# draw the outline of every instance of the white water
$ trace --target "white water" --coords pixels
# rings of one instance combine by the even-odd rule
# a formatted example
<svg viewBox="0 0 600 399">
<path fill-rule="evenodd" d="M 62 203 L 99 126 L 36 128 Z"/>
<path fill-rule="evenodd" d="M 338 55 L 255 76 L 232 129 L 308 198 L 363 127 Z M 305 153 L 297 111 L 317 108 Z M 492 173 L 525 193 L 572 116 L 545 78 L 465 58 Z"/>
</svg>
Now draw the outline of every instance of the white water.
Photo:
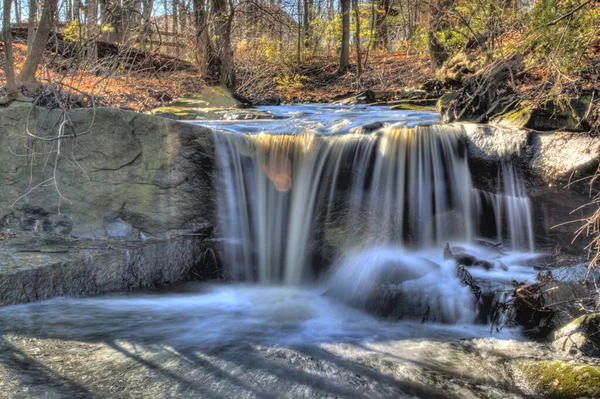
<svg viewBox="0 0 600 399">
<path fill-rule="evenodd" d="M 233 280 L 279 283 L 295 286 L 315 281 L 315 274 L 332 267 L 340 269 L 332 276 L 334 286 L 348 287 L 348 291 L 341 299 L 351 303 L 367 301 L 369 290 L 363 287 L 386 283 L 378 277 L 382 263 L 407 272 L 420 267 L 414 251 L 428 251 L 428 256 L 441 253 L 445 242 L 470 244 L 491 226 L 480 225 L 494 223 L 496 234 L 488 237 L 513 249 L 533 251 L 533 236 L 531 208 L 516 167 L 507 159 L 498 164 L 498 190 L 492 194 L 473 189 L 466 151 L 463 126 L 439 124 L 434 114 L 385 111 L 377 108 L 316 106 L 270 108 L 288 118 L 256 122 L 212 122 L 220 168 L 217 178 L 219 222 L 218 233 L 224 238 L 223 257 Z M 429 309 L 435 319 L 456 322 L 474 316 L 467 290 L 455 276 L 453 263 L 436 260 L 437 269 L 425 278 L 402 282 L 397 288 L 404 292 L 412 307 Z M 380 121 L 382 126 L 374 132 L 362 133 L 361 125 Z M 358 297 L 348 300 L 347 295 L 359 293 Z"/>
</svg>

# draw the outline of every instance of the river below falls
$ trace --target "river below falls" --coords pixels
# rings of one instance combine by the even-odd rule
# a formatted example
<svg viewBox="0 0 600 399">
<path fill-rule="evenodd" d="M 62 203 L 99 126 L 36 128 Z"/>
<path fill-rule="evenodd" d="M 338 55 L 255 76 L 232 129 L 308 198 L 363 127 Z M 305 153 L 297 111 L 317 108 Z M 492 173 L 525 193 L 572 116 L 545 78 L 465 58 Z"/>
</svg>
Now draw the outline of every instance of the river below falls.
<svg viewBox="0 0 600 399">
<path fill-rule="evenodd" d="M 511 360 L 530 357 L 543 358 L 551 353 L 544 345 L 526 341 L 515 328 L 492 332 L 487 325 L 390 322 L 376 318 L 324 296 L 323 288 L 300 288 L 231 284 L 187 284 L 166 292 L 87 298 L 64 298 L 2 308 L 0 312 L 0 387 L 21 397 L 67 398 L 86 397 L 293 398 L 297 397 L 322 398 L 492 398 L 527 397 L 511 371 Z"/>
</svg>

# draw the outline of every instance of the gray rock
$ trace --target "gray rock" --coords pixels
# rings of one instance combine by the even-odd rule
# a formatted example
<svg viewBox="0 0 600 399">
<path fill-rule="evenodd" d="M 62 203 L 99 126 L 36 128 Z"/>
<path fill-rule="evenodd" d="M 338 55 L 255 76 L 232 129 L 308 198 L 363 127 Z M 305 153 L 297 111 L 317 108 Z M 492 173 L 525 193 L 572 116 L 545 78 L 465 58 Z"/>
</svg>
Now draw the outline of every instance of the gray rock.
<svg viewBox="0 0 600 399">
<path fill-rule="evenodd" d="M 581 316 L 570 323 L 554 332 L 554 336 L 553 347 L 559 351 L 568 353 L 572 355 L 581 354 L 588 356 L 600 357 L 600 313 Z"/>
<path fill-rule="evenodd" d="M 97 238 L 115 237 L 133 239 L 144 237 L 170 237 L 182 232 L 206 228 L 214 225 L 214 199 L 212 193 L 212 171 L 214 160 L 212 133 L 203 127 L 180 123 L 153 116 L 108 108 L 84 109 L 75 110 L 68 114 L 73 126 L 66 124 L 64 134 L 77 137 L 60 140 L 60 156 L 56 153 L 58 140 L 44 141 L 27 136 L 26 127 L 28 123 L 31 133 L 47 139 L 55 138 L 59 127 L 63 121 L 61 112 L 14 102 L 9 108 L 0 108 L 0 192 L 0 228 Z"/>
<path fill-rule="evenodd" d="M 118 292 L 160 286 L 196 278 L 209 277 L 204 256 L 207 250 L 201 236 L 183 237 L 168 240 L 136 241 L 92 240 L 42 236 L 26 233 L 3 243 L 0 249 L 0 306 L 41 300 L 59 296 L 90 295 L 111 292 Z"/>
</svg>

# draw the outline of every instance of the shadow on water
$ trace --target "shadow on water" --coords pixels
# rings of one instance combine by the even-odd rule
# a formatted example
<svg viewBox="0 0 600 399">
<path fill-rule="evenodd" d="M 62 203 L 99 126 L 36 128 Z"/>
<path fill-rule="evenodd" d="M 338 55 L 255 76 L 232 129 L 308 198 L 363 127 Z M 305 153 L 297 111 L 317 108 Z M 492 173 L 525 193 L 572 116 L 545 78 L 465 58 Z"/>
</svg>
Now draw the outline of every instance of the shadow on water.
<svg viewBox="0 0 600 399">
<path fill-rule="evenodd" d="M 216 286 L 199 285 L 199 293 L 147 295 L 73 299 L 63 298 L 0 309 L 0 348 L 0 375 L 11 390 L 26 387 L 31 397 L 71 398 L 76 397 L 172 397 L 216 398 L 247 397 L 269 398 L 292 397 L 334 397 L 343 398 L 402 397 L 435 398 L 464 397 L 465 393 L 483 397 L 483 385 L 516 397 L 525 396 L 505 380 L 474 375 L 455 365 L 446 366 L 429 353 L 438 346 L 462 352 L 473 362 L 482 361 L 479 353 L 457 339 L 475 336 L 486 337 L 487 328 L 411 323 L 388 323 L 335 302 L 312 289 L 231 285 Z M 390 342 L 399 344 L 400 348 L 378 349 Z M 497 364 L 502 364 L 502 356 L 496 353 Z M 448 342 L 460 342 L 453 349 Z M 498 367 L 491 363 L 483 367 Z"/>
</svg>

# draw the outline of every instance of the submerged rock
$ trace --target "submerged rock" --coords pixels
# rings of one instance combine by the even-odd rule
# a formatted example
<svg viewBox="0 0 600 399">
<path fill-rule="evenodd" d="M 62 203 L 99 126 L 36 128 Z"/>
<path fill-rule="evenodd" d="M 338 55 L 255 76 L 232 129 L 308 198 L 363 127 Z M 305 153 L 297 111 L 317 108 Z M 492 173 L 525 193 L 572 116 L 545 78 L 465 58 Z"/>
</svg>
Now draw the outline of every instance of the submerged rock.
<svg viewBox="0 0 600 399">
<path fill-rule="evenodd" d="M 439 265 L 424 258 L 412 254 L 408 254 L 397 248 L 373 248 L 346 258 L 339 263 L 329 279 L 327 295 L 334 297 L 348 304 L 365 310 L 380 317 L 396 320 L 403 318 L 427 321 L 454 322 L 469 314 L 473 305 L 472 297 L 454 274 L 452 264 Z"/>
</svg>

